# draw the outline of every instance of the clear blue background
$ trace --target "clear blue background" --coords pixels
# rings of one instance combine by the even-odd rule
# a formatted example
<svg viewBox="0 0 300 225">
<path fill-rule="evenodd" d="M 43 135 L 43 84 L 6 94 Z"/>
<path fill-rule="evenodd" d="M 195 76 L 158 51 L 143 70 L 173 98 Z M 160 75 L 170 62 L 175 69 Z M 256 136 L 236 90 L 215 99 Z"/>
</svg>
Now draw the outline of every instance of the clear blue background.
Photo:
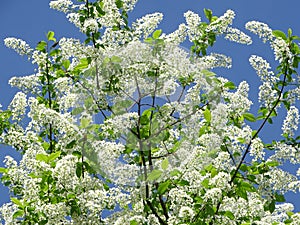
<svg viewBox="0 0 300 225">
<path fill-rule="evenodd" d="M 34 67 L 25 57 L 21 57 L 12 50 L 6 48 L 3 43 L 4 38 L 9 37 L 14 37 L 21 38 L 26 41 L 33 47 L 41 40 L 45 39 L 45 34 L 50 30 L 54 31 L 57 38 L 68 37 L 83 38 L 83 35 L 79 33 L 78 29 L 68 22 L 64 14 L 53 10 L 49 8 L 49 1 L 41 0 L 11 0 L 0 2 L 0 103 L 6 108 L 13 97 L 17 90 L 12 88 L 8 84 L 8 80 L 13 76 L 21 76 L 33 74 Z M 203 8 L 207 8 L 212 9 L 215 15 L 221 15 L 228 9 L 233 9 L 236 13 L 236 18 L 233 26 L 245 31 L 244 26 L 247 21 L 256 20 L 267 23 L 273 29 L 277 29 L 285 31 L 291 27 L 294 34 L 300 36 L 300 0 L 250 0 L 252 1 L 241 0 L 140 0 L 131 14 L 132 20 L 147 13 L 160 12 L 164 13 L 164 19 L 160 27 L 166 33 L 171 32 L 177 28 L 179 24 L 184 22 L 183 13 L 189 10 L 199 13 L 204 19 Z M 244 80 L 248 81 L 250 85 L 250 98 L 254 100 L 257 96 L 259 81 L 255 73 L 249 65 L 248 60 L 251 54 L 256 54 L 264 57 L 273 63 L 273 54 L 268 45 L 261 43 L 258 38 L 253 37 L 254 43 L 249 46 L 245 46 L 221 40 L 217 43 L 213 50 L 220 53 L 225 53 L 233 58 L 233 66 L 231 70 L 222 69 L 217 71 L 219 75 L 224 76 L 232 80 L 237 84 Z M 281 129 L 281 123 L 276 123 L 276 119 L 274 125 L 267 125 L 263 132 L 264 140 L 269 141 L 273 138 L 280 137 Z M 19 158 L 21 157 L 8 147 L 0 146 L 0 166 L 4 166 L 2 162 L 6 154 Z M 297 211 L 300 211 L 300 194 L 287 194 L 287 200 L 294 203 Z M 0 205 L 9 200 L 8 189 L 0 184 Z M 286 168 L 291 171 L 296 171 L 297 167 L 288 164 Z M 259 103 L 255 102 L 253 109 L 257 109 Z M 275 69 L 277 64 L 273 64 Z M 186 48 L 189 45 L 184 44 Z"/>
</svg>

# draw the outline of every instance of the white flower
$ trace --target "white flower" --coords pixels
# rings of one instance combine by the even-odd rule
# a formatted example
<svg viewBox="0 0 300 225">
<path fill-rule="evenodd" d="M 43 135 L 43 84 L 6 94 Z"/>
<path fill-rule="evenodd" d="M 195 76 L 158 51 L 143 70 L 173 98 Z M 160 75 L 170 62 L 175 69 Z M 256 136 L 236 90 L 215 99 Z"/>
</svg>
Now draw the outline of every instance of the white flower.
<svg viewBox="0 0 300 225">
<path fill-rule="evenodd" d="M 264 145 L 261 139 L 260 138 L 256 138 L 253 140 L 252 141 L 250 149 L 250 155 L 254 157 L 253 161 L 254 160 L 255 161 L 259 160 L 263 160 L 264 158 L 265 152 L 263 151 L 264 147 Z"/>
<path fill-rule="evenodd" d="M 229 190 L 227 189 L 231 186 L 229 186 L 229 182 L 231 179 L 231 177 L 229 173 L 221 172 L 218 173 L 218 174 L 210 179 L 209 184 L 215 186 L 213 187 L 219 188 L 223 190 Z"/>
<path fill-rule="evenodd" d="M 238 29 L 230 27 L 226 28 L 225 39 L 235 42 L 239 43 L 244 44 L 250 45 L 252 42 L 251 37 L 250 37 L 243 32 Z"/>
<path fill-rule="evenodd" d="M 298 128 L 299 120 L 299 111 L 295 106 L 291 106 L 284 121 L 282 128 L 283 134 L 289 135 L 287 136 L 290 137 L 294 136 L 294 130 L 295 132 Z"/>
<path fill-rule="evenodd" d="M 20 121 L 25 115 L 25 111 L 27 106 L 27 102 L 26 95 L 22 92 L 18 92 L 14 97 L 9 106 L 10 111 L 11 110 L 13 118 L 11 119 Z"/>
<path fill-rule="evenodd" d="M 245 26 L 246 28 L 247 29 L 253 33 L 258 35 L 259 37 L 263 39 L 264 42 L 269 41 L 274 41 L 272 40 L 276 37 L 272 34 L 272 29 L 266 24 L 261 22 L 253 21 L 249 21 L 251 22 L 247 22 Z"/>
<path fill-rule="evenodd" d="M 191 220 L 194 216 L 194 212 L 193 209 L 187 206 L 182 206 L 179 211 L 178 217 L 179 216 L 181 218 L 187 218 Z"/>
<path fill-rule="evenodd" d="M 72 5 L 73 5 L 72 1 L 68 0 L 54 0 L 56 1 L 51 1 L 49 4 L 50 8 L 55 9 L 59 11 L 61 11 L 65 13 L 69 12 Z"/>
<path fill-rule="evenodd" d="M 163 39 L 164 37 L 165 42 L 173 43 L 174 45 L 178 45 L 183 42 L 185 41 L 187 33 L 188 28 L 187 28 L 185 24 L 180 24 L 178 28 L 178 29 L 171 33 L 164 36 L 162 35 Z"/>
<path fill-rule="evenodd" d="M 134 22 L 133 21 L 132 28 L 134 29 L 134 33 L 136 37 L 141 37 L 145 39 L 157 28 L 158 24 L 162 21 L 163 17 L 163 14 L 161 13 L 152 13 L 154 14 L 149 14 L 143 17 L 138 19 Z"/>
<path fill-rule="evenodd" d="M 98 23 L 95 19 L 89 18 L 90 19 L 86 19 L 84 22 L 83 29 L 84 32 L 97 32 L 98 28 L 99 30 Z"/>
<path fill-rule="evenodd" d="M 187 26 L 187 31 L 189 38 L 190 41 L 192 42 L 192 41 L 197 39 L 201 37 L 202 36 L 202 32 L 199 27 L 200 23 L 201 23 L 201 19 L 198 14 L 195 13 L 191 11 L 186 11 L 188 12 L 184 13 L 184 16 L 186 20 Z"/>
<path fill-rule="evenodd" d="M 230 10 L 227 10 L 224 14 L 224 15 L 220 17 L 216 20 L 211 23 L 206 29 L 207 32 L 211 31 L 215 32 L 219 34 L 221 34 L 225 33 L 228 27 L 228 25 L 231 25 L 235 16 L 235 15 L 234 11 Z"/>
<path fill-rule="evenodd" d="M 27 55 L 29 58 L 31 54 L 33 50 L 34 49 L 31 49 L 29 45 L 24 41 L 20 39 L 14 38 L 7 38 L 4 40 L 4 44 L 9 48 L 11 48 L 17 52 L 18 54 L 23 55 Z"/>
<path fill-rule="evenodd" d="M 220 200 L 222 196 L 222 190 L 219 188 L 214 188 L 207 190 L 203 197 L 203 199 L 205 202 L 212 201 L 213 204 L 217 204 Z"/>
</svg>

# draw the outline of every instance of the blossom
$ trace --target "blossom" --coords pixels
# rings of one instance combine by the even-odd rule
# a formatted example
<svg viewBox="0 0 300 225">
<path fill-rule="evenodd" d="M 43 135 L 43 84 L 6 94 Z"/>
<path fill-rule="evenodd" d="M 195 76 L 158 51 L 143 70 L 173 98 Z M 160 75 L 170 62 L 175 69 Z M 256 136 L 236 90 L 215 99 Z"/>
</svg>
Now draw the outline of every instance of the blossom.
<svg viewBox="0 0 300 225">
<path fill-rule="evenodd" d="M 174 43 L 172 44 L 177 45 L 183 42 L 186 38 L 187 33 L 187 29 L 188 29 L 185 24 L 180 24 L 178 27 L 178 29 L 171 33 L 166 35 L 164 35 L 163 33 L 162 38 L 164 38 L 165 42 Z"/>
<path fill-rule="evenodd" d="M 20 121 L 25 114 L 26 106 L 27 106 L 27 102 L 26 95 L 22 92 L 18 92 L 14 97 L 9 106 L 10 111 L 11 110 L 13 118 L 12 119 Z"/>
<path fill-rule="evenodd" d="M 271 69 L 270 65 L 266 60 L 259 56 L 253 55 L 249 58 L 249 60 L 250 64 L 256 72 L 257 74 L 260 78 L 262 82 L 269 82 L 272 84 L 279 80 L 270 69 Z"/>
<path fill-rule="evenodd" d="M 265 152 L 263 151 L 264 147 L 264 145 L 261 139 L 260 138 L 256 138 L 252 140 L 250 150 L 250 155 L 254 157 L 253 161 L 254 160 L 255 161 L 259 160 L 263 160 L 264 158 Z"/>
<path fill-rule="evenodd" d="M 201 19 L 198 14 L 195 13 L 191 11 L 188 11 L 184 13 L 184 16 L 186 20 L 187 26 L 187 33 L 191 42 L 201 37 L 202 36 L 202 32 L 200 28 L 199 29 L 200 22 L 201 24 Z"/>
<path fill-rule="evenodd" d="M 281 37 L 277 37 L 273 35 L 272 30 L 267 24 L 260 22 L 255 21 L 251 21 L 246 23 L 246 29 L 250 30 L 252 32 L 262 38 L 263 42 L 267 42 L 266 41 L 270 42 L 271 47 L 274 51 L 275 59 L 281 62 L 287 58 L 290 64 L 292 61 L 293 56 L 289 49 L 289 47 L 285 40 L 284 41 Z"/>
<path fill-rule="evenodd" d="M 227 10 L 223 15 L 211 23 L 209 25 L 206 29 L 207 32 L 212 31 L 217 33 L 222 34 L 225 32 L 226 32 L 228 25 L 231 25 L 235 16 L 235 15 L 234 11 L 230 10 Z"/>
<path fill-rule="evenodd" d="M 273 41 L 275 37 L 272 33 L 272 29 L 266 24 L 261 22 L 253 21 L 249 21 L 251 22 L 247 22 L 245 26 L 246 28 L 247 29 L 253 33 L 258 35 L 261 39 L 262 37 L 263 42 L 269 41 Z"/>
<path fill-rule="evenodd" d="M 82 28 L 84 32 L 97 32 L 98 28 L 99 28 L 98 25 L 97 21 L 94 19 L 91 18 L 87 19 L 84 21 L 83 28 Z"/>
<path fill-rule="evenodd" d="M 244 44 L 250 45 L 252 42 L 251 38 L 243 32 L 238 29 L 230 27 L 226 28 L 225 39 L 235 42 L 239 43 Z"/>
<path fill-rule="evenodd" d="M 191 220 L 193 217 L 195 213 L 194 212 L 192 208 L 186 206 L 182 206 L 179 211 L 179 212 L 178 216 L 182 218 L 187 218 Z"/>
<path fill-rule="evenodd" d="M 17 52 L 18 54 L 23 55 L 28 55 L 26 56 L 30 57 L 33 50 L 34 49 L 31 49 L 29 45 L 24 41 L 23 40 L 11 37 L 12 38 L 7 38 L 4 40 L 4 44 L 9 48 L 11 48 Z"/>
<path fill-rule="evenodd" d="M 150 14 L 143 16 L 144 17 L 138 19 L 134 22 L 132 23 L 132 27 L 134 30 L 134 35 L 138 37 L 141 37 L 145 39 L 155 30 L 163 18 L 163 14 L 161 13 L 152 13 L 154 14 Z"/>
<path fill-rule="evenodd" d="M 69 12 L 72 5 L 73 5 L 72 1 L 68 0 L 51 0 L 49 4 L 50 8 L 60 11 L 64 12 L 65 13 Z"/>
<path fill-rule="evenodd" d="M 284 134 L 285 134 L 289 137 L 295 136 L 294 135 L 294 130 L 295 132 L 298 128 L 299 120 L 299 111 L 295 106 L 291 106 L 289 110 L 288 111 L 287 115 L 282 126 L 283 135 Z"/>
</svg>

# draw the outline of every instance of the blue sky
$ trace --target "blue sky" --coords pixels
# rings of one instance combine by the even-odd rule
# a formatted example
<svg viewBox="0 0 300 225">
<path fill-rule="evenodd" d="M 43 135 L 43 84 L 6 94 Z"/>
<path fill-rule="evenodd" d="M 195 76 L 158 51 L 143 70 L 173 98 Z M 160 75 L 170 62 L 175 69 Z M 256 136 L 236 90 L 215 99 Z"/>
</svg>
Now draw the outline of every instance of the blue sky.
<svg viewBox="0 0 300 225">
<path fill-rule="evenodd" d="M 63 13 L 57 12 L 49 8 L 48 1 L 27 0 L 27 1 L 10 0 L 10 1 L 0 1 L 0 102 L 5 108 L 8 104 L 17 90 L 9 87 L 8 82 L 10 77 L 18 75 L 28 75 L 33 73 L 34 66 L 24 57 L 21 57 L 11 50 L 6 48 L 3 43 L 4 38 L 9 37 L 23 38 L 27 42 L 34 47 L 40 40 L 45 39 L 45 35 L 49 30 L 53 30 L 56 34 L 56 38 L 65 37 L 74 37 L 78 38 L 83 37 L 78 31 L 78 29 L 68 22 Z M 247 21 L 256 20 L 267 23 L 273 29 L 277 29 L 285 31 L 289 28 L 292 28 L 294 34 L 300 36 L 300 15 L 299 11 L 300 5 L 300 0 L 287 0 L 283 1 L 275 0 L 253 0 L 249 1 L 233 0 L 222 1 L 218 0 L 140 0 L 135 9 L 130 15 L 134 18 L 139 17 L 147 13 L 160 12 L 164 13 L 164 19 L 160 27 L 166 33 L 171 32 L 177 28 L 180 23 L 184 22 L 183 13 L 189 10 L 200 13 L 203 18 L 203 8 L 207 8 L 212 9 L 214 14 L 219 15 L 223 14 L 228 9 L 233 9 L 236 13 L 236 18 L 233 26 L 240 28 L 245 31 L 244 26 Z M 250 84 L 250 98 L 253 99 L 257 98 L 257 92 L 259 84 L 259 80 L 250 66 L 248 62 L 249 55 L 256 54 L 262 56 L 273 62 L 273 55 L 267 44 L 261 44 L 258 38 L 253 38 L 254 43 L 250 46 L 246 46 L 240 45 L 226 41 L 217 42 L 214 51 L 227 54 L 233 58 L 233 66 L 231 70 L 218 70 L 219 74 L 233 80 L 236 84 L 246 79 Z M 269 126 L 264 131 L 264 135 L 267 141 L 279 135 L 281 131 L 281 124 Z M 13 150 L 0 146 L 0 167 L 5 155 L 18 156 Z M 300 211 L 300 194 L 289 194 L 287 200 L 292 202 L 296 205 L 296 209 Z M 0 205 L 9 200 L 7 189 L 0 185 Z M 295 171 L 295 167 L 290 166 L 289 169 Z M 257 103 L 255 103 L 253 108 L 257 107 Z M 275 68 L 277 64 L 273 64 Z"/>
</svg>

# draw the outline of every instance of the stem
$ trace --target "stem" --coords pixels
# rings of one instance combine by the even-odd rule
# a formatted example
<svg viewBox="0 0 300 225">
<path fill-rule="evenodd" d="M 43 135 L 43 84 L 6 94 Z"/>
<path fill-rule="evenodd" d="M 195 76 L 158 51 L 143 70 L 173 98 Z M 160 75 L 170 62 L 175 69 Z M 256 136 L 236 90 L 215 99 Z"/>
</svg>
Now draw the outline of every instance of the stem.
<svg viewBox="0 0 300 225">
<path fill-rule="evenodd" d="M 241 159 L 230 181 L 230 185 L 233 182 L 246 156 L 249 152 L 252 142 L 258 135 L 263 128 L 266 123 L 270 117 L 273 112 L 276 108 L 280 102 L 281 97 L 284 89 L 287 75 L 287 67 L 285 67 L 283 83 L 277 99 L 275 103 L 269 112 L 267 116 L 262 123 L 259 128 L 255 133 L 248 144 L 246 150 Z"/>
<path fill-rule="evenodd" d="M 245 159 L 247 154 L 249 153 L 252 142 L 258 135 L 261 131 L 270 117 L 271 117 L 271 115 L 276 108 L 280 102 L 281 97 L 286 83 L 286 79 L 288 74 L 288 59 L 286 59 L 284 70 L 283 74 L 284 74 L 283 82 L 280 90 L 279 93 L 278 97 L 275 102 L 273 106 L 264 120 L 249 142 L 243 155 L 234 173 L 229 182 L 230 186 L 232 184 L 234 180 L 237 176 L 239 170 L 243 163 Z M 222 201 L 223 195 L 222 197 L 219 201 L 216 208 L 216 211 L 212 220 L 210 224 L 213 224 L 216 218 L 215 215 L 217 215 Z"/>
<path fill-rule="evenodd" d="M 46 72 L 47 86 L 47 90 L 49 103 L 49 107 L 51 110 L 52 106 L 52 100 L 50 88 L 50 81 L 49 68 L 48 59 L 47 57 L 46 68 Z M 54 149 L 53 142 L 53 128 L 51 122 L 49 125 L 49 136 L 48 134 L 49 141 L 50 147 L 49 145 L 49 150 L 50 154 L 52 153 Z"/>
</svg>

